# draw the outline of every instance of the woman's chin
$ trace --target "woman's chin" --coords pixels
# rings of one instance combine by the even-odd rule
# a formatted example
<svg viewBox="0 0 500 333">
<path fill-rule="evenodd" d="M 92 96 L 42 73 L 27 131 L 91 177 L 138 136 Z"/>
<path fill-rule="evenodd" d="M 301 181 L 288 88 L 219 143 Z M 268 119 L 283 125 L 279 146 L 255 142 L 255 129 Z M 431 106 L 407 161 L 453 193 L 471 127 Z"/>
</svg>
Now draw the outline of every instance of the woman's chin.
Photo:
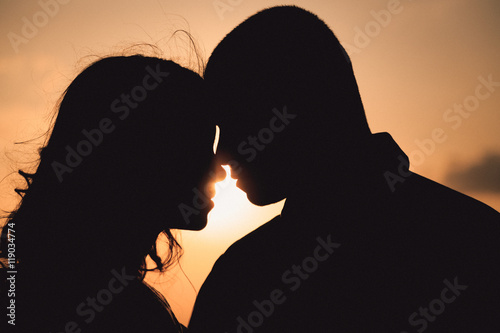
<svg viewBox="0 0 500 333">
<path fill-rule="evenodd" d="M 207 226 L 208 216 L 207 218 L 208 212 L 200 212 L 200 216 L 191 216 L 191 218 L 185 223 L 170 227 L 170 229 L 177 229 L 181 230 L 198 231 L 203 229 Z"/>
<path fill-rule="evenodd" d="M 205 218 L 203 220 L 201 219 L 195 221 L 190 225 L 185 228 L 185 230 L 198 231 L 204 229 L 207 225 L 207 217 L 205 214 Z"/>
</svg>

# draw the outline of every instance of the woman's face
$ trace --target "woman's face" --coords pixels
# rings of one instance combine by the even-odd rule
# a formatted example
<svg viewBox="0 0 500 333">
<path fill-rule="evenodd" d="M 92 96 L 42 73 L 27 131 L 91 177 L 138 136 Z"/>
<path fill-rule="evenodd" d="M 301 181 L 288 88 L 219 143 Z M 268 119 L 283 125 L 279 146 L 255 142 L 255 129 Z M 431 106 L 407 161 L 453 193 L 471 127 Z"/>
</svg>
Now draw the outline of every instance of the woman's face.
<svg viewBox="0 0 500 333">
<path fill-rule="evenodd" d="M 225 172 L 223 168 L 215 162 L 213 147 L 215 135 L 215 125 L 213 128 L 193 128 L 196 126 L 191 126 L 190 130 L 183 136 L 183 140 L 178 140 L 178 150 L 182 159 L 177 165 L 181 169 L 178 173 L 174 181 L 178 186 L 178 196 L 175 196 L 174 202 L 176 202 L 177 208 L 176 219 L 169 222 L 169 228 L 175 229 L 200 230 L 206 226 L 207 222 L 207 216 L 214 205 L 212 199 L 215 194 L 215 182 L 222 180 L 225 176 Z M 201 124 L 205 127 L 207 124 Z"/>
<path fill-rule="evenodd" d="M 154 212 L 160 215 L 161 229 L 175 229 L 202 230 L 207 225 L 207 216 L 214 204 L 211 199 L 215 196 L 214 186 L 216 182 L 225 176 L 225 172 L 220 165 L 215 165 L 213 147 L 216 131 L 216 127 L 211 114 L 207 110 L 205 101 L 204 82 L 199 76 L 186 69 L 178 69 L 172 69 L 166 68 L 161 70 L 171 73 L 165 79 L 158 95 L 159 100 L 153 100 L 152 107 L 159 107 L 148 121 L 149 136 L 154 148 L 149 152 L 145 152 L 151 162 L 150 169 L 156 171 L 145 177 L 158 176 L 153 182 L 158 195 L 153 195 Z"/>
</svg>

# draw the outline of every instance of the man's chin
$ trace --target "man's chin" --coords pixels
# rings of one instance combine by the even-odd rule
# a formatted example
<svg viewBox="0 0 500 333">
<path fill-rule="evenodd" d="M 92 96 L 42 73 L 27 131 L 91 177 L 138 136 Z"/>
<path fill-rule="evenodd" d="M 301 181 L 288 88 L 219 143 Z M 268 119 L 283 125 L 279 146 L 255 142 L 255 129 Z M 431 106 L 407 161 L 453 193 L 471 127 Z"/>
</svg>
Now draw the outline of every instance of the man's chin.
<svg viewBox="0 0 500 333">
<path fill-rule="evenodd" d="M 260 186 L 255 186 L 254 183 L 247 182 L 246 180 L 239 178 L 236 183 L 236 187 L 238 188 L 247 194 L 247 199 L 253 204 L 259 206 L 264 206 L 278 202 L 284 199 L 285 197 L 281 192 L 277 192 L 274 188 L 260 189 L 256 189 Z"/>
<path fill-rule="evenodd" d="M 276 203 L 280 201 L 286 197 L 276 194 L 272 195 L 268 194 L 265 195 L 257 193 L 248 193 L 247 191 L 247 197 L 250 202 L 255 205 L 260 206 L 265 206 Z"/>
</svg>

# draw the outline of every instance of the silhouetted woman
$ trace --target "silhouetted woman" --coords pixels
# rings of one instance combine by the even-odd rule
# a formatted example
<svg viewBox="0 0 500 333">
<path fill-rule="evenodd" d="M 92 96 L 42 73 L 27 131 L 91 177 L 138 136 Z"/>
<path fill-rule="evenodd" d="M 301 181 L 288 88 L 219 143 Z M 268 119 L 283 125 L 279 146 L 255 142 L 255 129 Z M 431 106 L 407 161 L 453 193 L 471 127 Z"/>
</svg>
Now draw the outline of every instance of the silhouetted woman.
<svg viewBox="0 0 500 333">
<path fill-rule="evenodd" d="M 70 85 L 64 94 L 50 138 L 40 153 L 40 165 L 34 174 L 21 172 L 28 184 L 21 205 L 8 221 L 15 230 L 16 257 L 18 273 L 16 277 L 16 327 L 22 332 L 181 332 L 183 328 L 178 322 L 164 299 L 142 281 L 145 273 L 145 256 L 149 255 L 160 269 L 164 269 L 178 258 L 180 247 L 170 232 L 170 228 L 198 230 L 205 226 L 208 212 L 211 208 L 208 174 L 212 164 L 215 126 L 203 112 L 201 88 L 202 80 L 198 75 L 170 61 L 140 56 L 104 58 L 87 67 Z M 155 240 L 163 232 L 170 243 L 168 257 L 161 259 L 156 252 Z M 7 251 L 5 227 L 3 238 L 3 251 Z"/>
</svg>

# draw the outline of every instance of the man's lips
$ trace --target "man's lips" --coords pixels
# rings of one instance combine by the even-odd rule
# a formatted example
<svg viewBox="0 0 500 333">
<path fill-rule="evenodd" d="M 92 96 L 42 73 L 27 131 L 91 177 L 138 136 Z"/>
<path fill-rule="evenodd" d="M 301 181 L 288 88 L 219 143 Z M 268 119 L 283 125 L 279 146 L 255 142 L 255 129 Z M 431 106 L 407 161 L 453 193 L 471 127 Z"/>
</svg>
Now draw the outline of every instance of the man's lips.
<svg viewBox="0 0 500 333">
<path fill-rule="evenodd" d="M 215 205 L 215 204 L 213 200 L 209 200 L 211 201 L 209 202 L 207 207 L 209 211 L 213 209 Z"/>
</svg>

